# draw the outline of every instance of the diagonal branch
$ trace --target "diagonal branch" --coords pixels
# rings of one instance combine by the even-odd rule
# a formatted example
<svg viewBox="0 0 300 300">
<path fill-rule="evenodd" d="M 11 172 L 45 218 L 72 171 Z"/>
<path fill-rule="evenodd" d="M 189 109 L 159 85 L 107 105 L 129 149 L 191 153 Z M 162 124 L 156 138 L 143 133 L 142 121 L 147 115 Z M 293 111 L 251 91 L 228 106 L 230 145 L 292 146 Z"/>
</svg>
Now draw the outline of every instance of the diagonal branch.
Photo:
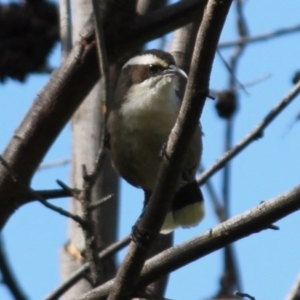
<svg viewBox="0 0 300 300">
<path fill-rule="evenodd" d="M 167 273 L 172 272 L 190 263 L 243 238 L 247 237 L 252 234 L 268 229 L 269 225 L 276 222 L 294 212 L 299 211 L 300 207 L 300 185 L 274 198 L 263 202 L 254 208 L 236 216 L 214 227 L 194 238 L 186 242 L 172 248 L 168 249 L 147 261 L 141 273 L 139 281 L 139 286 L 145 286 Z M 106 298 L 113 286 L 114 280 L 110 281 L 77 298 L 76 300 L 101 300 Z"/>
<path fill-rule="evenodd" d="M 31 190 L 31 192 L 34 198 L 36 199 L 42 204 L 46 207 L 60 214 L 73 220 L 79 224 L 83 227 L 87 226 L 86 225 L 86 223 L 84 219 L 77 215 L 71 213 L 65 210 L 60 207 L 54 205 L 48 202 L 42 197 L 39 195 L 33 190 Z"/>
<path fill-rule="evenodd" d="M 101 132 L 100 147 L 97 157 L 92 175 L 96 181 L 95 177 L 99 174 L 104 158 L 105 137 L 105 133 L 107 114 L 107 106 L 109 102 L 110 98 L 109 91 L 109 69 L 107 56 L 104 35 L 101 21 L 102 19 L 100 5 L 99 1 L 93 0 L 93 6 L 95 21 L 94 21 L 97 50 L 98 62 L 101 76 L 101 94 L 100 98 L 101 104 L 101 125 L 100 123 Z"/>
<path fill-rule="evenodd" d="M 136 292 L 137 284 L 141 270 L 151 247 L 160 230 L 179 179 L 179 175 L 183 165 L 183 158 L 185 157 L 189 143 L 196 129 L 209 89 L 209 82 L 210 74 L 219 38 L 228 12 L 232 1 L 221 2 L 212 0 L 207 4 L 201 25 L 199 29 L 196 41 L 191 64 L 190 75 L 182 105 L 176 124 L 172 130 L 165 150 L 166 154 L 162 160 L 156 184 L 148 205 L 141 220 L 136 226 L 136 230 L 145 242 L 142 247 L 137 243 L 132 242 L 125 258 L 116 277 L 114 287 L 109 296 L 108 300 L 128 299 Z"/>
<path fill-rule="evenodd" d="M 46 200 L 49 199 L 53 199 L 69 197 L 73 195 L 73 193 L 77 193 L 79 192 L 78 190 L 74 190 L 68 191 L 65 189 L 53 189 L 51 190 L 36 190 L 35 193 L 39 195 L 44 199 Z M 28 203 L 39 199 L 32 194 L 29 194 L 27 199 L 23 201 L 25 202 L 23 203 Z"/>
<path fill-rule="evenodd" d="M 2 237 L 0 237 L 0 270 L 2 277 L 1 283 L 5 284 L 13 296 L 14 300 L 26 300 L 27 298 L 18 283 L 10 267 L 5 253 L 4 248 Z"/>
<path fill-rule="evenodd" d="M 238 45 L 248 44 L 258 42 L 265 41 L 269 39 L 282 36 L 287 34 L 300 32 L 300 24 L 293 26 L 280 29 L 274 31 L 261 34 L 254 36 L 246 36 L 237 40 L 229 41 L 227 41 L 219 43 L 219 48 L 225 48 L 234 47 Z"/>
<path fill-rule="evenodd" d="M 205 183 L 207 179 L 214 175 L 218 171 L 223 168 L 226 163 L 238 154 L 243 150 L 251 143 L 256 140 L 262 137 L 264 131 L 268 126 L 282 111 L 289 104 L 299 95 L 300 91 L 300 82 L 298 82 L 288 94 L 271 110 L 255 128 L 253 131 L 252 131 L 234 147 L 228 151 L 210 167 L 202 173 L 200 177 L 197 180 L 198 184 L 201 185 Z"/>
<path fill-rule="evenodd" d="M 89 271 L 90 267 L 90 263 L 86 263 L 83 265 L 76 271 L 71 275 L 69 279 L 56 289 L 48 296 L 44 299 L 47 300 L 53 300 L 57 299 L 61 296 L 70 288 L 76 284 L 80 279 L 84 277 L 85 273 Z M 99 260 L 103 260 L 113 255 L 117 252 L 122 249 L 129 244 L 130 240 L 130 236 L 126 236 L 126 237 L 116 242 L 100 252 L 98 256 Z"/>
<path fill-rule="evenodd" d="M 28 184 L 41 161 L 52 144 L 81 102 L 99 78 L 99 71 L 95 63 L 96 59 L 95 43 L 93 41 L 94 32 L 92 20 L 81 31 L 81 41 L 74 46 L 70 54 L 59 69 L 53 72 L 49 82 L 38 95 L 32 106 L 7 146 L 3 154 L 4 158 L 15 171 L 24 183 Z M 104 30 L 104 35 L 107 42 L 107 50 L 109 63 L 116 60 L 118 53 L 117 49 L 130 49 L 134 46 L 139 45 L 149 40 L 162 35 L 191 21 L 203 11 L 206 0 L 191 0 L 173 4 L 154 12 L 133 19 L 124 30 L 123 24 L 118 24 L 112 20 Z M 0 165 L 0 191 L 1 195 L 0 208 L 0 230 L 4 225 L 6 221 L 16 208 L 20 206 L 26 197 L 26 192 L 18 189 L 5 168 Z M 118 33 L 122 30 L 122 36 Z M 89 74 L 83 77 L 82 74 Z"/>
</svg>

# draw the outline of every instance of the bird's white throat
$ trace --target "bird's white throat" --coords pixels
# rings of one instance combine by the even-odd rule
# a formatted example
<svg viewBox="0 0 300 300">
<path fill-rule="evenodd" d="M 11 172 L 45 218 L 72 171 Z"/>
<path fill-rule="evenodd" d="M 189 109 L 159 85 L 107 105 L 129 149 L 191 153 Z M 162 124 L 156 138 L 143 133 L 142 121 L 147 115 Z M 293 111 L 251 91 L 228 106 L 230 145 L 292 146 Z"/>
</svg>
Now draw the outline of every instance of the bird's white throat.
<svg viewBox="0 0 300 300">
<path fill-rule="evenodd" d="M 124 119 L 124 123 L 128 128 L 135 129 L 135 128 L 157 130 L 170 131 L 174 124 L 178 115 L 180 107 L 180 102 L 175 92 L 173 78 L 174 77 L 165 76 L 161 77 L 152 77 L 138 84 L 134 85 L 129 89 L 126 101 L 123 103 L 120 111 Z"/>
</svg>

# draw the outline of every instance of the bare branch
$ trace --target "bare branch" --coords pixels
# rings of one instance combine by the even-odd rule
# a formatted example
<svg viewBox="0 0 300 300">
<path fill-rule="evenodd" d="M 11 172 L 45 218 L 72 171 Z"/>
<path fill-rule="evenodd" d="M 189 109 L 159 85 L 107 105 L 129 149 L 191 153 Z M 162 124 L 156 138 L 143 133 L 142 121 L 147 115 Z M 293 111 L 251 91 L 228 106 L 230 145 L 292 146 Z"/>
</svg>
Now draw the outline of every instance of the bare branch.
<svg viewBox="0 0 300 300">
<path fill-rule="evenodd" d="M 205 256 L 215 251 L 220 249 L 229 244 L 235 242 L 252 234 L 257 233 L 268 228 L 269 225 L 300 209 L 300 185 L 285 193 L 267 201 L 262 202 L 257 206 L 222 223 L 212 228 L 198 236 L 182 244 L 176 246 L 161 253 L 147 261 L 144 267 L 139 280 L 139 286 L 146 286 L 151 282 L 156 280 L 161 276 L 174 271 L 185 265 Z M 110 281 L 77 298 L 76 300 L 101 300 L 106 298 L 113 286 L 114 280 Z"/>
<path fill-rule="evenodd" d="M 102 74 L 101 79 L 101 94 L 100 98 L 101 106 L 101 113 L 102 115 L 100 119 L 101 121 L 100 127 L 101 129 L 100 147 L 99 152 L 97 156 L 94 169 L 92 173 L 94 176 L 98 174 L 100 170 L 103 163 L 104 155 L 103 157 L 105 142 L 105 133 L 107 114 L 107 105 L 109 102 L 110 97 L 109 92 L 109 71 L 108 62 L 105 43 L 104 35 L 102 25 L 102 16 L 100 6 L 100 2 L 96 0 L 93 0 L 93 7 L 95 20 L 94 25 L 95 26 L 97 50 L 100 74 Z"/>
<path fill-rule="evenodd" d="M 23 182 L 17 176 L 15 172 L 9 165 L 4 158 L 0 155 L 0 161 L 4 166 L 7 170 L 14 181 L 18 184 L 20 189 L 23 190 L 27 190 L 27 196 L 29 193 L 29 199 L 35 199 L 48 208 L 52 210 L 57 212 L 62 215 L 72 219 L 78 223 L 82 226 L 86 225 L 84 220 L 80 217 L 71 213 L 68 212 L 63 209 L 52 204 L 47 202 L 43 197 L 31 188 L 29 187 Z"/>
<path fill-rule="evenodd" d="M 74 190 L 76 195 L 77 192 L 77 194 L 81 191 L 77 189 L 72 189 L 66 184 L 60 180 L 56 180 L 57 184 L 64 190 L 72 195 L 74 195 L 74 191 L 73 193 Z"/>
<path fill-rule="evenodd" d="M 249 87 L 255 85 L 263 81 L 268 79 L 272 75 L 268 74 L 263 74 L 265 75 L 259 76 L 259 77 L 247 82 L 236 85 L 229 89 L 227 88 L 225 91 L 226 91 L 230 92 L 234 92 L 240 89 L 241 89 L 241 84 L 244 88 Z M 210 92 L 212 96 L 214 96 L 215 99 L 217 94 L 218 95 L 223 92 L 224 92 L 224 90 L 225 89 L 221 90 L 211 89 Z"/>
<path fill-rule="evenodd" d="M 4 151 L 3 157 L 16 172 L 23 182 L 29 183 L 35 171 L 53 142 L 99 77 L 99 71 L 95 62 L 96 57 L 95 46 L 93 42 L 94 30 L 92 22 L 88 22 L 81 32 L 81 41 L 74 46 L 70 54 L 61 67 L 52 74 L 49 82 L 40 93 Z M 203 11 L 206 0 L 192 0 L 173 4 L 167 7 L 133 19 L 125 29 L 122 24 L 118 27 L 113 19 L 107 24 L 104 34 L 106 38 L 108 58 L 109 62 L 113 62 L 118 57 L 118 50 L 125 48 L 129 50 L 153 38 L 158 37 L 193 20 Z M 8 218 L 17 207 L 23 204 L 25 198 L 24 191 L 20 191 L 12 180 L 7 171 L 0 166 L 0 191 L 1 195 L 0 210 L 0 228 L 2 228 Z M 118 34 L 121 25 L 122 35 Z M 9 199 L 15 199 L 14 203 Z M 87 74 L 90 76 L 81 76 Z"/>
<path fill-rule="evenodd" d="M 89 267 L 89 263 L 85 263 L 82 267 L 72 274 L 69 279 L 60 286 L 49 295 L 43 300 L 55 300 L 61 296 L 70 288 L 74 285 L 82 278 L 83 278 L 84 274 L 89 271 L 90 265 Z M 116 242 L 100 252 L 98 256 L 99 260 L 102 260 L 113 255 L 117 252 L 122 249 L 127 245 L 128 245 L 131 239 L 130 236 L 127 236 L 121 240 Z"/>
<path fill-rule="evenodd" d="M 81 226 L 85 226 L 85 222 L 84 221 L 81 217 L 74 215 L 59 207 L 47 202 L 42 196 L 32 189 L 28 188 L 29 199 L 35 199 L 51 210 L 55 211 L 64 216 L 72 219 L 76 222 L 80 224 Z M 8 171 L 10 175 L 13 179 L 19 186 L 19 188 L 26 190 L 27 188 L 26 184 L 25 184 L 19 180 L 15 174 L 15 172 L 9 165 L 4 158 L 0 155 L 0 161 Z"/>
<path fill-rule="evenodd" d="M 61 160 L 54 161 L 50 162 L 47 162 L 40 164 L 39 168 L 38 166 L 38 171 L 54 167 L 67 165 L 68 164 L 70 163 L 70 159 L 63 159 Z"/>
<path fill-rule="evenodd" d="M 18 283 L 9 265 L 8 261 L 4 248 L 2 237 L 0 237 L 0 271 L 2 275 L 2 280 L 0 281 L 5 284 L 15 300 L 26 300 L 27 298 Z"/>
<path fill-rule="evenodd" d="M 213 185 L 210 180 L 207 180 L 205 183 L 204 187 L 205 187 L 212 203 L 214 210 L 216 217 L 217 215 L 218 220 L 220 223 L 226 220 L 224 214 L 224 209 L 222 204 Z M 201 163 L 200 172 L 202 172 L 204 171 L 204 167 Z"/>
<path fill-rule="evenodd" d="M 108 300 L 125 299 L 129 298 L 136 291 L 136 285 L 143 265 L 149 250 L 158 234 L 168 209 L 175 190 L 183 163 L 183 158 L 186 154 L 189 143 L 197 126 L 208 92 L 210 73 L 221 31 L 232 1 L 221 2 L 212 0 L 208 2 L 197 37 L 194 49 L 189 80 L 179 116 L 169 138 L 166 148 L 166 155 L 163 157 L 155 187 L 143 216 L 139 223 L 135 227 L 144 242 L 143 247 L 135 243 L 131 243 L 127 254 L 120 268 L 115 281 L 114 287 L 109 296 Z"/>
<path fill-rule="evenodd" d="M 234 250 L 234 245 L 229 245 L 224 248 L 223 255 L 224 262 L 223 267 L 223 273 L 221 277 L 219 290 L 217 294 L 216 298 L 230 298 L 234 289 L 242 290 L 241 281 L 240 279 L 236 254 Z M 227 101 L 223 103 L 224 107 L 222 108 L 227 110 L 227 114 L 222 113 L 220 104 L 215 106 L 219 109 L 219 115 L 225 119 L 224 150 L 226 152 L 232 148 L 233 140 L 234 120 L 234 116 L 236 112 L 238 97 L 237 91 L 233 91 L 227 94 Z M 224 60 L 221 54 L 220 55 L 226 67 L 229 71 L 228 89 L 233 90 L 235 84 L 238 84 L 244 92 L 247 92 L 243 85 L 238 80 L 237 72 L 238 64 L 241 58 L 247 44 L 242 44 L 236 46 L 233 50 L 228 63 Z M 231 175 L 231 168 L 230 163 L 227 163 L 223 170 L 222 182 L 223 214 L 226 220 L 230 215 L 230 207 L 231 201 L 230 201 Z M 244 4 L 243 0 L 237 0 L 233 3 L 236 10 L 236 28 L 240 38 L 242 38 L 248 35 L 248 31 L 245 17 L 243 12 Z M 220 97 L 217 101 L 220 101 Z"/>
<path fill-rule="evenodd" d="M 63 209 L 48 202 L 40 195 L 35 192 L 34 190 L 30 189 L 33 199 L 34 198 L 37 200 L 46 207 L 60 214 L 73 220 L 79 224 L 83 227 L 86 225 L 85 222 L 80 216 L 76 215 L 73 214 Z"/>
<path fill-rule="evenodd" d="M 233 47 L 238 45 L 247 44 L 263 41 L 284 35 L 292 33 L 295 33 L 300 31 L 300 25 L 297 25 L 293 26 L 280 29 L 270 32 L 251 37 L 251 36 L 244 37 L 240 39 L 233 41 L 221 42 L 218 47 L 220 48 L 224 48 Z"/>
<path fill-rule="evenodd" d="M 64 189 L 54 189 L 50 190 L 36 190 L 35 193 L 39 195 L 44 199 L 46 200 L 49 199 L 54 199 L 68 197 L 72 196 L 74 192 L 79 192 L 76 190 L 72 191 L 68 191 Z M 34 195 L 31 194 L 25 202 L 26 203 L 31 202 L 38 199 L 35 198 Z"/>
<path fill-rule="evenodd" d="M 93 210 L 97 208 L 103 204 L 104 203 L 111 199 L 113 196 L 113 194 L 111 194 L 97 201 L 93 202 L 89 204 L 88 209 L 92 211 Z"/>
<path fill-rule="evenodd" d="M 225 164 L 247 147 L 251 143 L 256 140 L 262 137 L 264 131 L 273 120 L 282 112 L 285 107 L 289 104 L 299 95 L 300 91 L 300 82 L 298 82 L 288 94 L 276 105 L 250 133 L 235 146 L 227 152 L 210 167 L 201 174 L 197 181 L 200 185 L 204 184 L 208 178 L 209 178 L 219 170 L 223 168 Z"/>
<path fill-rule="evenodd" d="M 252 296 L 247 293 L 243 293 L 243 292 L 236 291 L 235 293 L 234 291 L 234 295 L 239 297 L 240 298 L 246 298 L 251 300 L 255 300 L 255 297 Z"/>
</svg>

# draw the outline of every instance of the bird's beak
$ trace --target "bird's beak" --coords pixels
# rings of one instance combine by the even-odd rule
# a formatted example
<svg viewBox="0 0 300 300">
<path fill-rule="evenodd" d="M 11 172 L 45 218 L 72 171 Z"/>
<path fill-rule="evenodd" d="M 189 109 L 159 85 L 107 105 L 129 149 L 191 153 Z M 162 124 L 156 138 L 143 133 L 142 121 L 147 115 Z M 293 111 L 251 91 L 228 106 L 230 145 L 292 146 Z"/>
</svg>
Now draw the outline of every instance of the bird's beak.
<svg viewBox="0 0 300 300">
<path fill-rule="evenodd" d="M 180 68 L 174 65 L 170 65 L 165 71 L 164 69 L 163 75 L 168 76 L 172 76 L 177 75 L 182 77 L 186 79 L 188 79 L 188 77 L 186 73 Z"/>
</svg>

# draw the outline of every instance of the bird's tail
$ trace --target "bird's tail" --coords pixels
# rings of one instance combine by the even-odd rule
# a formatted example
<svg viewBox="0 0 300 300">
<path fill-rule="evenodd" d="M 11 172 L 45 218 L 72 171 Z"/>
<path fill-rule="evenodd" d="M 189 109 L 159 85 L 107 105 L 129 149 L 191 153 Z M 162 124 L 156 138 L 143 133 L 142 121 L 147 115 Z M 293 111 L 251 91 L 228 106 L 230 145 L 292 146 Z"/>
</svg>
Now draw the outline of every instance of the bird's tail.
<svg viewBox="0 0 300 300">
<path fill-rule="evenodd" d="M 196 181 L 194 181 L 182 187 L 180 190 L 175 193 L 175 197 L 172 201 L 171 208 L 166 217 L 160 233 L 166 234 L 172 231 L 178 227 L 187 228 L 197 226 L 202 219 L 205 213 L 204 206 L 204 199 L 201 191 Z"/>
</svg>

